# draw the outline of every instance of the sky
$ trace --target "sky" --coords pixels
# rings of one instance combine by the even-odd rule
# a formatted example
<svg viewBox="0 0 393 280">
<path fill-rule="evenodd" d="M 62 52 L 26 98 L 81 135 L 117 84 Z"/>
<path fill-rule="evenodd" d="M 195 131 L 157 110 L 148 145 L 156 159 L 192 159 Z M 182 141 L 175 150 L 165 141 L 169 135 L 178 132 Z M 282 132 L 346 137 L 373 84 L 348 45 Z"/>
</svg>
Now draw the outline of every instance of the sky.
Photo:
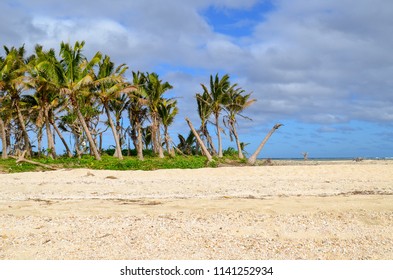
<svg viewBox="0 0 393 280">
<path fill-rule="evenodd" d="M 0 45 L 20 47 L 23 43 L 31 53 L 36 44 L 41 44 L 46 48 L 59 49 L 60 42 L 86 41 L 85 54 L 88 58 L 98 51 L 108 55 L 118 64 L 126 63 L 130 70 L 126 75 L 131 76 L 131 71 L 157 72 L 162 80 L 170 82 L 174 87 L 166 96 L 178 98 L 179 114 L 171 129 L 173 138 L 177 142 L 177 133 L 187 134 L 189 130 L 184 120 L 187 115 L 197 127 L 199 122 L 195 94 L 201 92 L 201 83 L 208 84 L 210 75 L 230 75 L 232 83 L 236 83 L 258 100 L 243 113 L 253 120 L 239 118 L 239 136 L 241 141 L 247 143 L 247 151 L 251 154 L 275 123 L 285 124 L 270 139 L 260 155 L 261 158 L 282 158 L 302 157 L 302 152 L 308 152 L 309 157 L 393 157 L 393 1 L 387 0 L 209 0 L 111 0 L 70 0 L 66 1 L 48 0 L 1 0 L 0 5 Z M 227 134 L 224 138 L 225 147 L 234 146 Z"/>
</svg>

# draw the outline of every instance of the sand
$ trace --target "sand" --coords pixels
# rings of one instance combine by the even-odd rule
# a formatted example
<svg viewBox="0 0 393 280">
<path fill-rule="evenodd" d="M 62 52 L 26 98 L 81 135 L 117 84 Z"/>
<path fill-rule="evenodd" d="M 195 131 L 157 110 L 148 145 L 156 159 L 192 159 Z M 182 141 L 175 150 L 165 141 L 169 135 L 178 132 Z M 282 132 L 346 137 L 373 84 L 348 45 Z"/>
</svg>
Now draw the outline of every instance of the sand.
<svg viewBox="0 0 393 280">
<path fill-rule="evenodd" d="M 310 162 L 306 164 L 290 164 L 271 166 L 210 168 L 191 170 L 123 171 L 109 171 L 80 169 L 12 174 L 0 174 L 0 259 L 87 259 L 91 260 L 110 259 L 322 259 L 393 259 L 393 162 L 381 160 L 357 162 Z"/>
</svg>

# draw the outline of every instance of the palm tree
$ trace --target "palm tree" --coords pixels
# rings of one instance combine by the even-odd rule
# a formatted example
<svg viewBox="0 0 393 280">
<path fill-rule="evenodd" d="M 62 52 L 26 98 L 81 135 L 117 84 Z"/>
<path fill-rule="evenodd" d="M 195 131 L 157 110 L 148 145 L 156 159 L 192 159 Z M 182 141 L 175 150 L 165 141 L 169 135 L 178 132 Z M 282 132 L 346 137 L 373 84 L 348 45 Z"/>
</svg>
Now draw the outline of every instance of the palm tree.
<svg viewBox="0 0 393 280">
<path fill-rule="evenodd" d="M 248 160 L 248 163 L 252 165 L 254 165 L 256 161 L 257 157 L 264 146 L 268 140 L 272 135 L 279 127 L 283 126 L 283 124 L 277 124 L 273 126 L 273 127 L 265 137 L 260 144 L 256 150 Z"/>
<path fill-rule="evenodd" d="M 8 157 L 7 145 L 6 128 L 6 124 L 4 120 L 5 118 L 6 120 L 6 113 L 5 115 L 6 110 L 4 110 L 3 105 L 3 97 L 4 96 L 0 95 L 0 132 L 2 144 L 2 157 L 3 159 L 7 159 Z M 1 64 L 1 60 L 0 62 Z"/>
<path fill-rule="evenodd" d="M 160 121 L 158 109 L 163 100 L 163 94 L 168 90 L 174 88 L 167 82 L 163 83 L 159 78 L 157 73 L 147 73 L 145 77 L 146 77 L 146 82 L 144 88 L 145 97 L 147 102 L 147 106 L 149 110 L 151 121 L 151 132 L 154 152 L 159 155 L 160 159 L 164 157 L 160 138 Z"/>
<path fill-rule="evenodd" d="M 168 100 L 163 100 L 159 105 L 158 110 L 161 121 L 164 128 L 164 138 L 167 151 L 170 156 L 174 156 L 175 155 L 174 151 L 171 147 L 170 142 L 170 137 L 168 131 L 168 127 L 173 123 L 174 119 L 178 112 L 177 101 L 173 99 L 166 99 Z"/>
<path fill-rule="evenodd" d="M 133 79 L 133 84 L 136 90 L 128 94 L 129 97 L 128 114 L 130 125 L 129 133 L 131 137 L 137 152 L 137 156 L 139 160 L 144 160 L 143 151 L 143 132 L 142 127 L 143 123 L 147 118 L 147 109 L 145 105 L 147 105 L 147 100 L 143 97 L 147 95 L 144 91 L 145 80 L 145 76 L 140 71 L 136 72 L 132 71 Z"/>
<path fill-rule="evenodd" d="M 187 118 L 185 119 L 190 128 L 196 139 L 208 161 L 209 162 L 211 162 L 213 160 L 211 155 L 204 144 L 199 135 L 197 132 L 189 119 L 190 118 Z"/>
<path fill-rule="evenodd" d="M 35 108 L 39 112 L 37 116 L 36 123 L 40 129 L 41 121 L 45 123 L 48 146 L 48 150 L 50 153 L 50 157 L 55 158 L 56 156 L 53 134 L 51 127 L 51 119 L 53 114 L 53 110 L 60 104 L 59 89 L 59 79 L 61 76 L 59 75 L 61 67 L 59 62 L 56 57 L 54 50 L 44 51 L 42 46 L 36 44 L 35 51 L 35 57 L 28 65 L 29 78 L 27 84 L 30 88 L 35 89 L 35 94 L 27 99 L 32 104 L 31 108 Z"/>
<path fill-rule="evenodd" d="M 256 99 L 250 99 L 251 94 L 242 95 L 244 92 L 244 90 L 240 88 L 233 88 L 228 93 L 228 102 L 225 106 L 225 110 L 228 112 L 226 117 L 231 139 L 233 134 L 236 142 L 238 152 L 238 156 L 241 160 L 244 158 L 236 127 L 237 123 L 236 116 L 238 115 L 244 118 L 250 119 L 241 114 L 244 110 L 256 101 Z"/>
<path fill-rule="evenodd" d="M 26 65 L 32 58 L 25 58 L 25 50 L 24 45 L 18 49 L 14 47 L 10 49 L 5 46 L 4 47 L 6 55 L 4 59 L 1 59 L 0 72 L 0 90 L 6 93 L 5 97 L 9 99 L 11 104 L 11 108 L 16 111 L 19 126 L 22 131 L 22 135 L 24 140 L 24 148 L 27 152 L 27 155 L 31 155 L 32 151 L 28 133 L 26 128 L 26 124 L 20 107 L 21 95 L 25 89 L 26 75 Z"/>
<path fill-rule="evenodd" d="M 0 116 L 0 131 L 2 143 L 2 159 L 6 159 L 8 158 L 7 151 L 7 144 L 6 135 L 5 126 L 4 122 Z"/>
<path fill-rule="evenodd" d="M 183 154 L 188 155 L 192 155 L 194 150 L 195 150 L 196 139 L 191 129 L 187 137 L 187 138 L 180 134 L 178 134 L 179 142 L 178 146 L 177 144 L 177 149 L 181 151 Z"/>
<path fill-rule="evenodd" d="M 203 94 L 206 94 L 210 96 L 210 101 L 209 105 L 212 111 L 215 121 L 217 137 L 218 137 L 218 156 L 221 157 L 223 156 L 222 148 L 222 144 L 220 122 L 220 115 L 223 108 L 228 102 L 228 91 L 230 91 L 232 87 L 230 84 L 229 78 L 230 78 L 228 74 L 224 75 L 220 80 L 219 76 L 216 73 L 215 79 L 211 74 L 210 79 L 210 90 L 205 85 L 201 84 L 204 92 Z"/>
<path fill-rule="evenodd" d="M 39 158 L 41 156 L 42 146 L 42 142 L 44 122 L 44 116 L 43 107 L 39 99 L 36 94 L 32 95 L 23 95 L 21 98 L 21 106 L 22 104 L 26 115 L 28 116 L 29 122 L 30 120 L 35 127 L 35 130 L 37 134 L 37 139 L 38 145 L 37 143 L 38 154 Z M 56 156 L 51 156 L 51 149 L 55 150 L 54 149 L 54 144 L 53 147 L 48 145 L 48 151 L 52 159 Z"/>
<path fill-rule="evenodd" d="M 97 87 L 96 93 L 102 104 L 106 113 L 108 122 L 111 128 L 114 139 L 115 140 L 116 148 L 115 156 L 119 158 L 119 159 L 123 159 L 120 141 L 118 132 L 113 122 L 110 112 L 110 103 L 114 103 L 119 100 L 120 92 L 124 89 L 123 77 L 122 77 L 127 68 L 124 64 L 121 65 L 115 69 L 114 63 L 110 59 L 108 56 L 105 56 L 99 64 L 99 68 L 95 83 Z M 121 116 L 122 110 L 117 110 L 117 115 L 116 119 L 119 120 Z M 119 104 L 125 109 L 127 105 L 121 99 Z"/>
<path fill-rule="evenodd" d="M 90 149 L 97 160 L 100 160 L 101 158 L 94 140 L 84 117 L 81 111 L 81 104 L 80 100 L 81 96 L 85 95 L 90 93 L 90 87 L 94 80 L 94 75 L 93 71 L 95 66 L 100 62 L 102 55 L 98 51 L 90 61 L 87 60 L 82 53 L 85 42 L 84 41 L 80 42 L 77 41 L 72 48 L 68 43 L 61 42 L 60 51 L 62 71 L 61 73 L 62 77 L 61 92 L 68 100 L 80 123 L 89 142 Z"/>
<path fill-rule="evenodd" d="M 207 127 L 208 121 L 212 113 L 212 110 L 210 104 L 211 104 L 211 100 L 210 96 L 207 91 L 202 94 L 196 94 L 196 97 L 198 109 L 198 114 L 200 118 L 201 122 L 201 125 L 199 130 L 202 134 L 206 140 L 206 146 L 209 147 L 213 155 L 217 155 L 217 152 L 215 148 L 214 144 L 210 135 Z"/>
</svg>

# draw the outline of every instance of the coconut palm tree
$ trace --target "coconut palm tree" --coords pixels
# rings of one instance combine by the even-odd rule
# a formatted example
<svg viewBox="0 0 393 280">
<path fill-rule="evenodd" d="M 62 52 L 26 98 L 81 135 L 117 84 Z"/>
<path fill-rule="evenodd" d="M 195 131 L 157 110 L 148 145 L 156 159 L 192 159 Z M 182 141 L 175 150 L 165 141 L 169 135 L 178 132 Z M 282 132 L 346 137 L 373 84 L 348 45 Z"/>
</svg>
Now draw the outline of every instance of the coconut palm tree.
<svg viewBox="0 0 393 280">
<path fill-rule="evenodd" d="M 207 127 L 208 121 L 210 117 L 212 114 L 212 110 L 210 104 L 211 104 L 211 100 L 210 95 L 206 92 L 202 94 L 197 93 L 196 96 L 197 103 L 198 109 L 198 114 L 200 118 L 201 122 L 201 125 L 199 130 L 202 134 L 204 137 L 206 141 L 206 147 L 210 147 L 210 151 L 211 151 L 213 155 L 217 155 L 217 152 L 215 148 L 214 144 L 210 135 Z"/>
<path fill-rule="evenodd" d="M 171 156 L 175 156 L 174 150 L 172 149 L 170 144 L 171 140 L 168 131 L 168 127 L 173 123 L 174 119 L 178 112 L 177 101 L 173 99 L 165 99 L 159 104 L 158 111 L 163 126 L 164 128 L 164 139 L 168 154 Z"/>
<path fill-rule="evenodd" d="M 85 95 L 90 94 L 90 87 L 93 83 L 94 79 L 94 67 L 100 62 L 102 55 L 98 51 L 90 61 L 86 59 L 82 52 L 85 43 L 84 41 L 80 42 L 77 41 L 72 48 L 70 44 L 62 42 L 60 48 L 60 55 L 62 59 L 60 62 L 62 67 L 61 66 L 62 83 L 60 92 L 66 97 L 77 117 L 89 142 L 90 149 L 96 159 L 101 161 L 101 157 L 99 153 L 95 142 L 92 136 L 91 132 L 81 111 L 81 99 Z"/>
<path fill-rule="evenodd" d="M 26 100 L 32 102 L 30 108 L 35 108 L 38 113 L 36 120 L 37 127 L 40 128 L 41 121 L 45 125 L 48 144 L 48 152 L 50 153 L 50 157 L 55 158 L 56 156 L 54 139 L 51 127 L 51 119 L 53 114 L 53 110 L 60 104 L 59 87 L 59 78 L 61 78 L 60 72 L 61 66 L 55 55 L 55 51 L 51 49 L 48 51 L 44 51 L 42 46 L 36 44 L 34 58 L 28 65 L 29 76 L 27 86 L 35 90 L 35 94 Z"/>
<path fill-rule="evenodd" d="M 254 165 L 256 162 L 257 157 L 264 146 L 269 139 L 276 130 L 282 126 L 284 125 L 279 123 L 273 126 L 273 127 L 265 137 L 260 144 L 254 153 L 249 157 L 248 162 L 249 164 Z"/>
<path fill-rule="evenodd" d="M 137 156 L 139 160 L 144 160 L 143 151 L 143 131 L 142 126 L 144 121 L 148 118 L 147 113 L 147 100 L 143 97 L 147 95 L 144 91 L 145 77 L 142 72 L 134 72 L 133 70 L 132 74 L 133 78 L 132 82 L 136 90 L 128 94 L 129 99 L 128 110 L 128 115 L 130 123 L 129 133 L 131 137 L 137 152 Z"/>
<path fill-rule="evenodd" d="M 25 58 L 25 50 L 24 46 L 17 48 L 13 47 L 9 49 L 5 45 L 4 47 L 6 55 L 5 58 L 1 59 L 0 70 L 0 90 L 5 93 L 5 98 L 9 99 L 11 104 L 11 108 L 15 111 L 20 129 L 22 130 L 22 134 L 24 142 L 24 148 L 27 152 L 27 155 L 31 155 L 31 145 L 26 127 L 25 119 L 22 113 L 20 104 L 22 92 L 26 89 L 25 85 L 26 79 L 26 66 L 31 58 Z"/>
<path fill-rule="evenodd" d="M 221 157 L 223 156 L 222 147 L 221 131 L 220 122 L 220 118 L 221 112 L 226 104 L 228 103 L 228 93 L 232 88 L 229 80 L 230 78 L 228 74 L 225 75 L 220 79 L 217 73 L 214 79 L 212 75 L 210 77 L 210 88 L 208 89 L 205 85 L 201 84 L 204 92 L 203 94 L 206 94 L 210 96 L 209 101 L 210 101 L 209 105 L 212 111 L 215 121 L 216 130 L 218 141 L 218 156 Z"/>
<path fill-rule="evenodd" d="M 120 159 L 123 159 L 121 147 L 118 130 L 116 128 L 114 124 L 111 116 L 110 103 L 112 103 L 112 108 L 113 110 L 116 101 L 119 101 L 120 93 L 124 88 L 123 77 L 124 72 L 127 70 L 127 67 L 123 64 L 115 68 L 115 66 L 108 56 L 105 56 L 99 64 L 99 68 L 95 83 L 96 87 L 96 93 L 102 105 L 107 116 L 107 119 L 112 131 L 116 146 L 115 147 L 116 151 L 114 155 Z M 128 106 L 120 99 L 119 105 L 121 105 L 124 109 L 116 111 L 117 115 L 116 120 L 120 123 L 119 118 L 120 120 L 122 112 Z"/>
<path fill-rule="evenodd" d="M 236 116 L 238 115 L 244 118 L 250 119 L 242 114 L 244 110 L 256 101 L 256 99 L 250 99 L 251 94 L 243 95 L 244 91 L 243 89 L 233 87 L 228 93 L 228 102 L 224 107 L 227 113 L 226 120 L 227 120 L 226 124 L 229 129 L 231 140 L 234 136 L 236 142 L 238 153 L 238 158 L 243 159 L 244 157 L 236 128 L 237 124 Z"/>
<path fill-rule="evenodd" d="M 3 106 L 3 97 L 0 91 L 0 132 L 2 144 L 2 157 L 3 159 L 7 159 L 8 157 L 8 151 L 7 146 L 8 148 L 7 141 L 6 127 L 6 123 L 4 120 L 7 118 L 6 111 Z M 1 60 L 0 62 L 1 64 Z"/>
<path fill-rule="evenodd" d="M 179 144 L 177 145 L 177 149 L 181 151 L 183 154 L 188 155 L 192 155 L 196 148 L 196 139 L 191 129 L 187 137 L 182 136 L 184 135 L 178 134 Z"/>
<path fill-rule="evenodd" d="M 163 94 L 168 90 L 174 88 L 167 82 L 163 82 L 159 78 L 158 74 L 154 73 L 146 73 L 146 81 L 143 92 L 145 95 L 145 99 L 146 99 L 151 121 L 151 131 L 153 147 L 153 151 L 161 158 L 165 157 L 162 150 L 160 131 L 160 119 L 158 109 L 163 100 Z"/>
</svg>

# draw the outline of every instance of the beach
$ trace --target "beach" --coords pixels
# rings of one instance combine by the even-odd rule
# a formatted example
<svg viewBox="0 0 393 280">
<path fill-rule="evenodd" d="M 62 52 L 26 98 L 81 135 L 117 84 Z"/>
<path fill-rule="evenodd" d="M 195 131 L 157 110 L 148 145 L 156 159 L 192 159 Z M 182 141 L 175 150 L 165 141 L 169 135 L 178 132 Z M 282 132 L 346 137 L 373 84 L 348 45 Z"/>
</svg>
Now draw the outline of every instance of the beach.
<svg viewBox="0 0 393 280">
<path fill-rule="evenodd" d="M 83 259 L 94 260 L 117 259 L 224 259 L 356 259 L 393 259 L 393 160 L 366 160 L 361 162 L 346 161 L 334 162 L 288 162 L 284 164 L 273 162 L 271 166 L 255 166 L 160 170 L 152 171 L 116 171 L 79 169 L 7 174 L 0 174 L 0 259 L 23 259 L 66 260 Z"/>
</svg>

